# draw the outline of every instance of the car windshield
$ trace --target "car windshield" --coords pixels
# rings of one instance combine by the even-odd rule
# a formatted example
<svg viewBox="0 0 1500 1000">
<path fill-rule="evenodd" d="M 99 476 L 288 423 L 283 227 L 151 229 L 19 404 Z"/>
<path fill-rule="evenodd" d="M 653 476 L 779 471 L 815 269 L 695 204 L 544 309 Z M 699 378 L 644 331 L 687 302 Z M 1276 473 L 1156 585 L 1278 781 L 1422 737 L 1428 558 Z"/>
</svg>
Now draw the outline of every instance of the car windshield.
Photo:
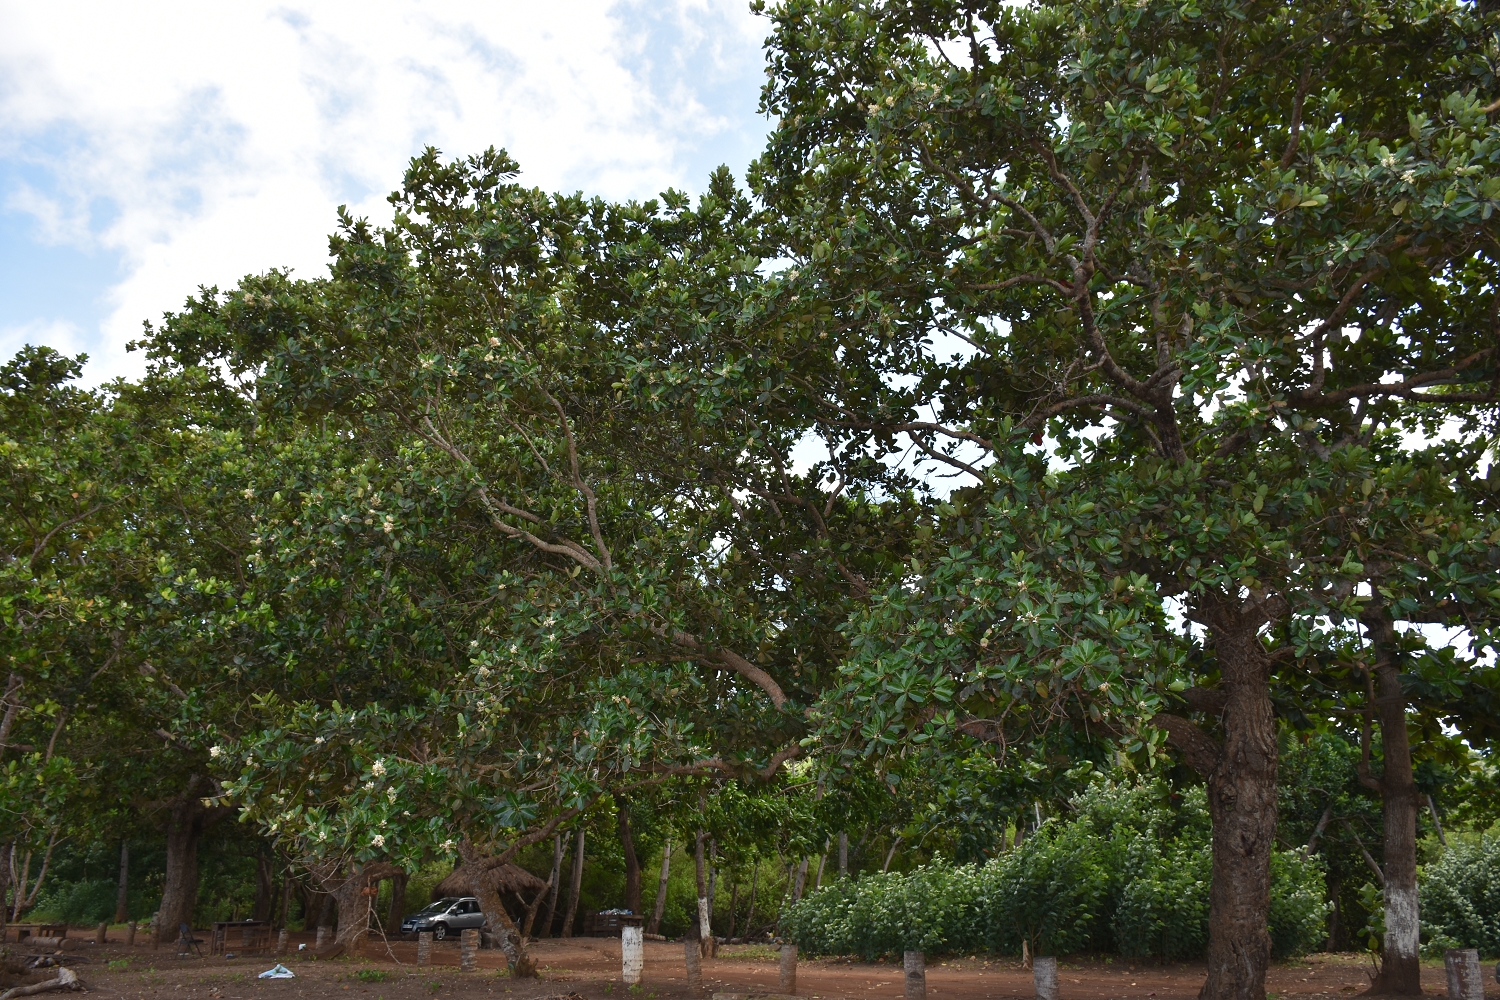
<svg viewBox="0 0 1500 1000">
<path fill-rule="evenodd" d="M 434 902 L 422 910 L 416 915 L 430 915 L 442 912 L 448 909 L 451 905 L 457 901 L 457 898 L 446 898 Z"/>
</svg>

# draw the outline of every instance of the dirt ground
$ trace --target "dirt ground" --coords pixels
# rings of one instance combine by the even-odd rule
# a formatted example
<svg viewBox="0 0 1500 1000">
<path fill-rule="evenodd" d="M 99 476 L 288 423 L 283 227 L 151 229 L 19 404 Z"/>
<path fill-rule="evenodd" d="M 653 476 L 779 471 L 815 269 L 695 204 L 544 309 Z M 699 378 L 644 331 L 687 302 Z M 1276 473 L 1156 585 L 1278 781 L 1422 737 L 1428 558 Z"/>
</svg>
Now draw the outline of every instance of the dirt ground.
<svg viewBox="0 0 1500 1000">
<path fill-rule="evenodd" d="M 295 1000 L 311 997 L 350 1000 L 485 1000 L 509 996 L 517 1000 L 688 997 L 682 944 L 646 942 L 644 981 L 627 989 L 620 978 L 620 947 L 617 939 L 546 940 L 532 946 L 543 976 L 537 980 L 513 980 L 505 974 L 501 952 L 480 951 L 478 972 L 461 973 L 456 942 L 435 943 L 432 966 L 416 968 L 414 941 L 375 942 L 367 958 L 318 961 L 296 955 L 296 944 L 311 941 L 311 935 L 293 935 L 291 955 L 282 961 L 297 974 L 295 979 L 259 980 L 255 975 L 277 961 L 266 956 L 177 958 L 174 946 L 153 951 L 147 943 L 126 949 L 118 930 L 104 946 L 92 944 L 92 933 L 72 932 L 80 940 L 67 963 L 98 996 L 158 1000 Z M 1194 999 L 1205 976 L 1201 964 L 1135 965 L 1116 959 L 1060 961 L 1059 982 L 1062 1000 Z M 928 995 L 942 1000 L 1031 998 L 1031 975 L 1012 961 L 978 957 L 934 961 L 928 968 Z M 1268 984 L 1273 1000 L 1291 997 L 1352 997 L 1369 985 L 1370 960 L 1359 956 L 1326 954 L 1273 967 Z M 814 998 L 903 997 L 903 979 L 900 964 L 802 960 L 798 972 L 798 995 Z M 777 985 L 776 955 L 769 946 L 721 946 L 718 957 L 704 962 L 704 997 L 714 992 L 775 992 Z M 1447 993 L 1441 962 L 1423 968 L 1423 986 L 1428 995 Z M 1488 997 L 1500 998 L 1492 964 L 1485 967 Z M 10 944 L 11 953 L 24 953 L 24 947 Z M 41 970 L 31 982 L 54 974 Z"/>
</svg>

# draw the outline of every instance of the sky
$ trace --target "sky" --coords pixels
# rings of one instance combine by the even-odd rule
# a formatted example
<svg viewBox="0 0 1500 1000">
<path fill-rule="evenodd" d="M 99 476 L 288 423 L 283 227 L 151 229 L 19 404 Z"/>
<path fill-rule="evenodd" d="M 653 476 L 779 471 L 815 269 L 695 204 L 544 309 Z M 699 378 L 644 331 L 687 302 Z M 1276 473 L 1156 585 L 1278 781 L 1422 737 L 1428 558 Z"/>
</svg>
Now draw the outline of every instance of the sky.
<svg viewBox="0 0 1500 1000">
<path fill-rule="evenodd" d="M 283 266 L 306 278 L 323 272 L 337 205 L 382 222 L 408 159 L 430 144 L 455 157 L 499 145 L 521 162 L 523 181 L 548 189 L 643 200 L 671 187 L 698 193 L 714 166 L 727 163 L 741 179 L 770 126 L 757 112 L 767 22 L 749 13 L 747 0 L 402 2 L 190 3 L 115 4 L 0 0 L 0 357 L 8 358 L 27 342 L 90 355 L 85 381 L 95 384 L 141 371 L 142 357 L 124 350 L 146 322 L 176 308 L 201 285 L 230 286 L 247 274 Z"/>
</svg>

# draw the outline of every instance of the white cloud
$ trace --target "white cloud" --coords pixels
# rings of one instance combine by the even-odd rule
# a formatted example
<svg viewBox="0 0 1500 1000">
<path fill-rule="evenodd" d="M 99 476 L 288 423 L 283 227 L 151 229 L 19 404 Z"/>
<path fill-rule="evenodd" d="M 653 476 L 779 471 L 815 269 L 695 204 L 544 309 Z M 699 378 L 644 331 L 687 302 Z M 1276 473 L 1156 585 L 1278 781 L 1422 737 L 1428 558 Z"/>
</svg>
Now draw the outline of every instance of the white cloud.
<svg viewBox="0 0 1500 1000">
<path fill-rule="evenodd" d="M 765 24 L 749 14 L 742 0 L 662 4 L 471 2 L 417 3 L 394 0 L 311 4 L 39 4 L 0 0 L 0 162 L 16 177 L 0 195 L 9 210 L 33 217 L 36 241 L 120 254 L 123 278 L 106 292 L 107 314 L 97 335 L 111 360 L 90 367 L 93 380 L 131 368 L 117 349 L 139 332 L 141 321 L 178 306 L 200 284 L 230 284 L 246 273 L 286 265 L 307 276 L 322 269 L 335 205 L 347 202 L 356 213 L 386 218 L 385 194 L 397 184 L 407 159 L 429 143 L 454 156 L 503 145 L 521 162 L 527 183 L 614 197 L 648 197 L 668 186 L 700 188 L 704 145 L 743 148 L 747 119 L 752 117 Z"/>
<path fill-rule="evenodd" d="M 77 325 L 66 321 L 57 320 L 53 321 L 40 321 L 9 327 L 0 328 L 0 364 L 7 362 L 26 345 L 49 346 L 64 354 L 75 355 L 88 351 L 87 339 Z"/>
</svg>

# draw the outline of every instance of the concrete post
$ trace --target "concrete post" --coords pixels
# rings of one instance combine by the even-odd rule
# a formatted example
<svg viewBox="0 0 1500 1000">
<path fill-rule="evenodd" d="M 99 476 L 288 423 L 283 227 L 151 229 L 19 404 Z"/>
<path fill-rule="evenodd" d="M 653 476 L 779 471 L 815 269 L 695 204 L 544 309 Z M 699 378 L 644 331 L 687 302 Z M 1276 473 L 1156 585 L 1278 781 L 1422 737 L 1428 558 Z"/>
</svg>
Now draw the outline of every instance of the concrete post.
<svg viewBox="0 0 1500 1000">
<path fill-rule="evenodd" d="M 278 934 L 275 953 L 278 958 L 286 955 L 289 936 L 288 931 L 283 927 Z"/>
<path fill-rule="evenodd" d="M 919 950 L 905 950 L 904 955 L 905 995 L 906 1000 L 923 1000 L 926 996 L 925 969 L 925 957 L 923 952 Z"/>
<path fill-rule="evenodd" d="M 1445 952 L 1445 969 L 1447 980 L 1447 989 L 1450 1000 L 1483 1000 L 1484 994 L 1483 974 L 1477 949 L 1451 949 Z"/>
<path fill-rule="evenodd" d="M 1038 1000 L 1057 1000 L 1058 993 L 1057 978 L 1057 959 L 1052 956 L 1036 956 L 1033 961 L 1033 969 L 1035 994 Z"/>
<path fill-rule="evenodd" d="M 433 941 L 433 933 L 429 931 L 423 931 L 418 934 L 417 957 L 417 967 L 425 967 L 431 965 L 431 952 Z"/>
<path fill-rule="evenodd" d="M 779 989 L 783 994 L 796 995 L 796 981 L 798 950 L 797 945 L 790 943 L 784 943 L 780 949 L 779 976 Z"/>
<path fill-rule="evenodd" d="M 127 947 L 133 947 L 137 928 L 137 922 L 131 921 L 126 924 L 125 939 L 125 943 Z"/>
<path fill-rule="evenodd" d="M 108 922 L 101 922 L 98 926 L 96 932 L 95 941 L 96 945 L 102 945 L 107 943 L 107 936 Z"/>
<path fill-rule="evenodd" d="M 700 944 L 697 939 L 690 937 L 684 937 L 687 982 L 689 988 L 695 995 L 702 991 L 702 977 Z"/>
<path fill-rule="evenodd" d="M 327 948 L 332 936 L 332 928 L 325 925 L 318 925 L 316 933 L 315 950 L 320 952 Z"/>
<path fill-rule="evenodd" d="M 628 985 L 639 984 L 642 978 L 644 959 L 643 930 L 641 926 L 628 926 L 621 927 L 622 965 L 622 979 Z"/>
<path fill-rule="evenodd" d="M 460 966 L 462 971 L 467 972 L 477 971 L 477 954 L 479 943 L 479 928 L 466 928 L 461 931 L 460 952 Z"/>
</svg>

